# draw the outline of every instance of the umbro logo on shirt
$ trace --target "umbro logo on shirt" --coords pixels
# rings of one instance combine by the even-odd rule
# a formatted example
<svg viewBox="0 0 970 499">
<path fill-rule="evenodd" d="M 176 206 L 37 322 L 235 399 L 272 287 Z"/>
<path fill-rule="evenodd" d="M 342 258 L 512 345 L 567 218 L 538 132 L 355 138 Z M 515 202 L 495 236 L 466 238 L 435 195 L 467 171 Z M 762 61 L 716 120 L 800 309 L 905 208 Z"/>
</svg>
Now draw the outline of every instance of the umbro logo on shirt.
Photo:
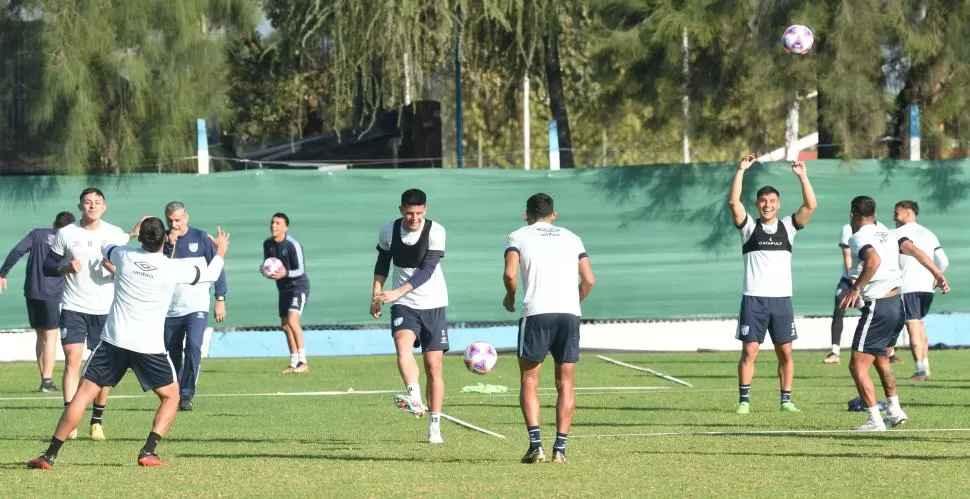
<svg viewBox="0 0 970 499">
<path fill-rule="evenodd" d="M 152 266 L 152 265 L 145 262 L 134 262 L 135 265 L 142 270 L 148 272 L 158 270 L 157 267 Z"/>
</svg>

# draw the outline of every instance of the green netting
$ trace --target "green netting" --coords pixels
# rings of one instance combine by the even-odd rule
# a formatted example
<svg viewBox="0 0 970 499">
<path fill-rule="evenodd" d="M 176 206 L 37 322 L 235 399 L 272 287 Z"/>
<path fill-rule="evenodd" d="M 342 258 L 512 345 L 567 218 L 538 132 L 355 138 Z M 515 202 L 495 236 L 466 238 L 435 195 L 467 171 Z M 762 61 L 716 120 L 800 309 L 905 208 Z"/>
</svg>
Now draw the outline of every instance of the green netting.
<svg viewBox="0 0 970 499">
<path fill-rule="evenodd" d="M 521 225 L 525 198 L 538 191 L 555 196 L 560 223 L 583 236 L 597 276 L 597 285 L 584 307 L 585 317 L 602 319 L 731 316 L 737 313 L 742 272 L 738 236 L 729 218 L 725 200 L 734 165 L 667 165 L 566 171 L 438 170 L 315 172 L 252 171 L 209 175 L 140 175 L 117 177 L 7 177 L 0 179 L 3 226 L 0 251 L 8 251 L 31 227 L 48 225 L 58 210 L 76 210 L 78 192 L 87 185 L 102 187 L 108 198 L 105 219 L 128 228 L 143 214 L 160 214 L 165 203 L 176 198 L 187 203 L 193 225 L 212 231 L 220 223 L 234 236 L 227 264 L 230 288 L 228 326 L 276 324 L 276 287 L 258 273 L 262 241 L 268 234 L 269 218 L 274 211 L 284 211 L 292 218 L 291 234 L 304 244 L 312 288 L 305 324 L 346 324 L 375 323 L 367 314 L 377 234 L 382 224 L 396 217 L 400 191 L 419 186 L 429 194 L 429 217 L 444 224 L 448 231 L 447 253 L 443 263 L 450 292 L 449 320 L 459 322 L 510 320 L 516 318 L 501 308 L 503 253 L 506 234 Z M 970 311 L 970 234 L 967 228 L 967 162 L 926 162 L 914 163 L 817 161 L 810 164 L 810 175 L 818 194 L 819 208 L 808 227 L 796 239 L 794 261 L 796 313 L 806 315 L 829 314 L 841 263 L 837 240 L 841 226 L 847 221 L 849 199 L 860 193 L 874 196 L 884 221 L 891 225 L 892 205 L 900 199 L 916 199 L 923 209 L 919 220 L 939 234 L 953 265 L 949 275 L 955 292 L 934 302 L 934 311 Z M 798 184 L 786 163 L 755 167 L 748 175 L 747 195 L 763 184 L 773 184 L 782 192 L 782 212 L 794 211 L 800 203 Z M 22 298 L 23 262 L 11 274 L 10 291 L 0 299 L 0 327 L 19 327 L 27 325 Z"/>
</svg>

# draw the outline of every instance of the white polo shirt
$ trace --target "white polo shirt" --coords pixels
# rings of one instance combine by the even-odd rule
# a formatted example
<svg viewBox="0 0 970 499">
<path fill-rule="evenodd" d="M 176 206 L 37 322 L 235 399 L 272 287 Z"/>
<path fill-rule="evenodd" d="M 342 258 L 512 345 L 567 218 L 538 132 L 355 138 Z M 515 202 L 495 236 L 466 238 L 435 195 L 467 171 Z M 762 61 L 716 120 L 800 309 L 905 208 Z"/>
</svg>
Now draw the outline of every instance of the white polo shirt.
<svg viewBox="0 0 970 499">
<path fill-rule="evenodd" d="M 906 255 L 900 254 L 899 261 L 903 279 L 902 292 L 906 293 L 915 292 L 925 292 L 934 293 L 934 287 L 935 279 L 930 271 L 925 268 L 913 257 Z M 919 249 L 925 253 L 928 257 L 933 258 L 935 252 L 942 247 L 936 235 L 930 230 L 915 222 L 911 222 L 896 228 L 898 238 L 907 238 Z"/>
<path fill-rule="evenodd" d="M 50 247 L 54 253 L 70 259 L 77 259 L 81 264 L 81 271 L 65 275 L 65 287 L 61 302 L 63 309 L 93 315 L 106 315 L 110 309 L 114 294 L 114 282 L 112 274 L 101 266 L 102 256 L 101 249 L 104 244 L 126 245 L 130 239 L 127 233 L 119 227 L 101 220 L 98 228 L 91 230 L 84 229 L 78 221 L 59 229 Z"/>
<path fill-rule="evenodd" d="M 861 291 L 861 296 L 864 301 L 870 301 L 882 298 L 893 289 L 902 285 L 902 275 L 899 265 L 899 243 L 896 234 L 880 222 L 863 226 L 849 239 L 849 244 L 852 255 L 855 275 L 860 275 L 864 263 L 859 252 L 865 248 L 872 248 L 880 257 L 881 263 L 872 278 L 866 284 Z"/>
<path fill-rule="evenodd" d="M 524 294 L 522 308 L 522 316 L 526 317 L 546 313 L 564 313 L 581 316 L 578 269 L 579 260 L 587 256 L 583 243 L 577 235 L 567 229 L 543 222 L 537 222 L 512 232 L 507 238 L 506 251 L 515 251 L 519 253 L 519 270 L 523 283 Z"/>
</svg>

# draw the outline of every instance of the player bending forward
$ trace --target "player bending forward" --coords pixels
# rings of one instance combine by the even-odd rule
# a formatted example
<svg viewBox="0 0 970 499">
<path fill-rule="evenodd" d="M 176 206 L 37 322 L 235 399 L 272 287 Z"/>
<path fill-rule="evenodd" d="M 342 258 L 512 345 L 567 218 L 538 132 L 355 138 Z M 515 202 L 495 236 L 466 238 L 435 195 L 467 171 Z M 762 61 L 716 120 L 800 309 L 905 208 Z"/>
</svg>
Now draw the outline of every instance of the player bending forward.
<svg viewBox="0 0 970 499">
<path fill-rule="evenodd" d="M 144 390 L 153 389 L 160 401 L 151 431 L 137 458 L 138 465 L 153 467 L 164 464 L 155 453 L 156 446 L 174 421 L 179 403 L 179 390 L 176 373 L 166 353 L 164 338 L 165 317 L 177 284 L 208 283 L 217 280 L 224 266 L 224 257 L 229 245 L 229 234 L 218 228 L 218 237 L 212 239 L 216 246 L 216 255 L 206 267 L 201 268 L 185 261 L 168 259 L 161 251 L 166 237 L 164 225 L 160 219 L 153 217 L 144 220 L 137 231 L 141 249 L 105 243 L 102 247 L 103 258 L 116 267 L 114 297 L 100 341 L 87 361 L 77 393 L 60 418 L 49 447 L 42 455 L 25 463 L 30 468 L 51 469 L 61 446 L 82 418 L 85 408 L 104 387 L 113 387 L 122 379 L 128 368 L 132 369 Z"/>
</svg>

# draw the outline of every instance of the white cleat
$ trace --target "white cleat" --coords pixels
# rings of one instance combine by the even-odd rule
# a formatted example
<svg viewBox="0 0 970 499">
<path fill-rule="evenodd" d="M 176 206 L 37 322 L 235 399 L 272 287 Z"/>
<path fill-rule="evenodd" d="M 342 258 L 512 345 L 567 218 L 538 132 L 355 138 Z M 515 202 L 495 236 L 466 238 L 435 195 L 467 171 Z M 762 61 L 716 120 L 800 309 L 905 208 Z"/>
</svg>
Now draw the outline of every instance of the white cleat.
<svg viewBox="0 0 970 499">
<path fill-rule="evenodd" d="M 886 418 L 884 420 L 884 425 L 888 427 L 898 427 L 904 425 L 908 420 L 907 414 L 900 409 L 897 411 L 889 411 Z"/>
<path fill-rule="evenodd" d="M 886 431 L 887 429 L 885 424 L 881 420 L 877 422 L 872 420 L 873 419 L 868 419 L 865 423 L 855 428 L 854 427 L 854 431 L 866 432 L 881 431 Z"/>
<path fill-rule="evenodd" d="M 429 428 L 429 434 L 428 439 L 429 443 L 434 444 L 439 444 L 443 443 L 443 439 L 440 433 L 440 429 L 436 428 Z"/>
</svg>

